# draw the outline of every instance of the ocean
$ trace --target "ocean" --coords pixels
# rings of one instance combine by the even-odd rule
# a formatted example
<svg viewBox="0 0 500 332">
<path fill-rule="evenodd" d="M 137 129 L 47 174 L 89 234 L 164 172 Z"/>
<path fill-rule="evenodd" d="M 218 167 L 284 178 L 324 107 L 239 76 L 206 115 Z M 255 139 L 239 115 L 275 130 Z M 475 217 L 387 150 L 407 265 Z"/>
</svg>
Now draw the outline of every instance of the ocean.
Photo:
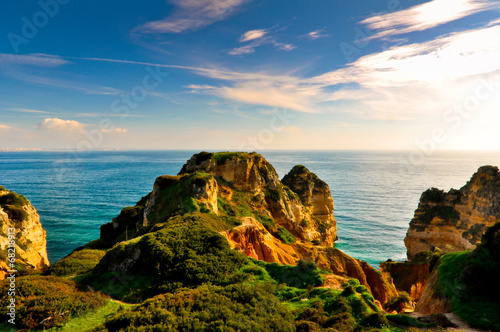
<svg viewBox="0 0 500 332">
<path fill-rule="evenodd" d="M 406 259 L 406 249 L 403 242 L 409 223 L 418 204 L 421 193 L 432 186 L 446 190 L 462 187 L 481 165 L 500 165 L 500 152 L 435 152 L 426 154 L 422 152 L 320 151 L 261 151 L 268 161 L 273 163 L 281 179 L 294 165 L 303 164 L 329 184 L 335 204 L 334 214 L 338 224 L 339 240 L 335 246 L 346 253 L 377 267 L 379 262 L 389 259 L 400 261 Z M 151 191 L 156 177 L 167 174 L 176 175 L 182 166 L 196 151 L 96 151 L 87 153 L 51 152 L 0 152 L 0 184 L 27 197 L 38 211 L 44 228 L 47 232 L 47 250 L 51 264 L 69 254 L 73 249 L 99 237 L 99 226 L 117 216 L 123 207 L 132 205 Z"/>
</svg>

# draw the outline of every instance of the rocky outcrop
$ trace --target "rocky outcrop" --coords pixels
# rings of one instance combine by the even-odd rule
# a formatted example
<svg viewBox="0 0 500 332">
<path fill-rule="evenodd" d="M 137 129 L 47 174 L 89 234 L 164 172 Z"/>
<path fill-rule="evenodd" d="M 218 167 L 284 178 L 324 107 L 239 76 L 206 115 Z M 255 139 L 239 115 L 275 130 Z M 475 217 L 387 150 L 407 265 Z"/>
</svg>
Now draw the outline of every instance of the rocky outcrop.
<svg viewBox="0 0 500 332">
<path fill-rule="evenodd" d="M 156 180 L 151 193 L 140 201 L 135 207 L 126 208 L 113 222 L 101 227 L 101 240 L 124 241 L 124 229 L 136 228 L 136 236 L 167 224 L 172 225 L 176 217 L 193 219 L 224 235 L 231 247 L 250 257 L 268 262 L 293 265 L 302 259 L 311 259 L 321 268 L 329 270 L 339 277 L 329 279 L 331 285 L 337 285 L 342 279 L 355 278 L 369 289 L 377 300 L 384 303 L 397 293 L 393 286 L 374 268 L 333 248 L 337 235 L 336 221 L 333 215 L 333 200 L 328 185 L 303 166 L 295 166 L 281 181 L 273 166 L 257 153 L 236 153 L 228 152 L 216 153 L 200 152 L 188 160 L 177 176 L 161 176 Z M 120 264 L 128 265 L 139 258 L 140 253 L 133 251 Z"/>
<path fill-rule="evenodd" d="M 37 211 L 25 197 L 0 186 L 0 250 L 2 254 L 0 257 L 0 279 L 5 278 L 6 271 L 11 269 L 7 261 L 7 249 L 9 246 L 9 235 L 14 235 L 15 239 L 15 247 L 16 257 L 15 268 L 20 271 L 44 271 L 49 265 L 46 249 L 46 243 L 45 230 L 43 230 Z"/>
<path fill-rule="evenodd" d="M 290 245 L 285 244 L 274 237 L 257 221 L 253 218 L 244 218 L 242 225 L 222 233 L 228 240 L 232 248 L 240 251 L 250 257 L 272 263 L 289 264 L 294 266 L 299 259 L 311 259 L 317 264 L 319 268 L 330 271 L 341 280 L 352 278 L 358 279 L 360 283 L 369 289 L 377 300 L 384 303 L 397 294 L 396 290 L 381 273 L 372 267 L 367 263 L 351 257 L 339 250 L 331 247 L 321 246 L 316 246 L 303 241 L 298 241 Z M 335 285 L 330 287 L 338 287 L 338 281 Z"/>
<path fill-rule="evenodd" d="M 333 215 L 333 201 L 328 185 L 304 167 L 295 167 L 284 179 L 285 183 L 281 182 L 277 173 L 272 165 L 262 156 L 256 153 L 233 153 L 229 152 L 217 153 L 202 152 L 193 156 L 183 167 L 178 176 L 184 176 L 188 174 L 209 174 L 216 179 L 221 196 L 228 201 L 234 201 L 233 196 L 236 191 L 235 200 L 240 199 L 243 193 L 244 199 L 252 211 L 259 211 L 259 214 L 270 217 L 280 226 L 285 228 L 300 240 L 317 241 L 324 245 L 332 246 L 337 238 L 337 232 L 336 221 Z M 284 183 L 294 184 L 291 188 Z M 297 185 L 292 179 L 297 180 Z"/>
<path fill-rule="evenodd" d="M 419 301 L 423 294 L 425 286 L 436 263 L 440 256 L 440 253 L 424 252 L 419 252 L 411 261 L 401 262 L 396 262 L 390 261 L 380 263 L 380 271 L 395 287 L 399 291 L 408 293 L 413 301 Z"/>
<path fill-rule="evenodd" d="M 500 175 L 498 167 L 488 166 L 483 166 L 475 173 L 467 184 L 459 190 L 452 189 L 448 192 L 433 188 L 426 191 L 422 194 L 419 205 L 411 222 L 405 240 L 408 258 L 412 259 L 417 252 L 424 251 L 431 251 L 438 250 L 444 252 L 462 251 L 474 249 L 479 242 L 485 230 L 500 220 Z"/>
</svg>

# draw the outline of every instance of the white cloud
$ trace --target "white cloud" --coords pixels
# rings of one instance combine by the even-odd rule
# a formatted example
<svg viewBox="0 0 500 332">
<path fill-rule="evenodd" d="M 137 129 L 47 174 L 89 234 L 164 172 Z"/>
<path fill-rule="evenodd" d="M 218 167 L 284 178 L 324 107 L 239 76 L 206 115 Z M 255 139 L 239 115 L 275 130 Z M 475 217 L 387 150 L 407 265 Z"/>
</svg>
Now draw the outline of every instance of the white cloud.
<svg viewBox="0 0 500 332">
<path fill-rule="evenodd" d="M 382 15 L 374 16 L 359 23 L 367 24 L 369 28 L 378 32 L 370 38 L 379 38 L 408 33 L 416 31 L 422 31 L 484 11 L 493 9 L 500 8 L 498 1 L 482 0 L 434 0 L 412 7 L 408 9 Z"/>
<path fill-rule="evenodd" d="M 239 41 L 242 42 L 246 42 L 264 37 L 267 33 L 268 32 L 264 29 L 259 29 L 261 30 L 252 30 L 245 33 L 240 37 Z"/>
<path fill-rule="evenodd" d="M 327 37 L 330 35 L 323 33 L 324 29 L 323 27 L 322 29 L 320 29 L 307 33 L 305 36 L 312 40 L 315 40 L 323 37 Z"/>
<path fill-rule="evenodd" d="M 0 131 L 6 131 L 11 129 L 13 128 L 7 125 L 1 124 L 0 125 Z"/>
<path fill-rule="evenodd" d="M 279 49 L 285 51 L 291 51 L 296 48 L 296 46 L 291 44 L 277 43 L 274 45 Z"/>
<path fill-rule="evenodd" d="M 42 54 L 25 55 L 11 54 L 0 54 L 0 64 L 11 64 L 26 65 L 44 67 L 55 67 L 67 64 L 70 62 L 57 56 Z"/>
<path fill-rule="evenodd" d="M 229 86 L 210 86 L 197 91 L 242 103 L 286 108 L 302 112 L 318 112 L 322 109 L 341 109 L 347 112 L 356 112 L 356 116 L 382 119 L 403 120 L 434 116 L 460 98 L 460 92 L 468 78 L 494 72 L 500 69 L 500 43 L 500 24 L 494 25 L 489 24 L 485 27 L 443 36 L 431 41 L 400 46 L 395 46 L 384 51 L 365 56 L 343 68 L 314 77 L 304 78 L 285 75 L 275 75 L 260 73 L 241 73 L 216 70 L 199 72 L 199 74 L 231 82 Z M 338 106 L 343 102 L 349 102 L 351 106 Z"/>
<path fill-rule="evenodd" d="M 71 120 L 64 120 L 57 118 L 47 118 L 40 122 L 37 126 L 38 129 L 47 130 L 65 131 L 70 132 L 82 132 L 85 126 L 86 125 L 77 121 Z"/>
<path fill-rule="evenodd" d="M 102 129 L 101 131 L 106 134 L 124 134 L 128 132 L 128 130 L 123 128 L 116 128 L 112 129 Z"/>
<path fill-rule="evenodd" d="M 194 31 L 214 23 L 222 20 L 231 15 L 245 3 L 249 0 L 170 0 L 177 7 L 171 15 L 161 20 L 147 23 L 137 29 L 144 33 L 179 33 L 187 31 Z"/>
<path fill-rule="evenodd" d="M 228 54 L 233 55 L 239 55 L 250 54 L 255 52 L 255 48 L 256 47 L 247 45 L 248 46 L 244 46 L 236 48 L 235 48 L 229 51 Z"/>
</svg>

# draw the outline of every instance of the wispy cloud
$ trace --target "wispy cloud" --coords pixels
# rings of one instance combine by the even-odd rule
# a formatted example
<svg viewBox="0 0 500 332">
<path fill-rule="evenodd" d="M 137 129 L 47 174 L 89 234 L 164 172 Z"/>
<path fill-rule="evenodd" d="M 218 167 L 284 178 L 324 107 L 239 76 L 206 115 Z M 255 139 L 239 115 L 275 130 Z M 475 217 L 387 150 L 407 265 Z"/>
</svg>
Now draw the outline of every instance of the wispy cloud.
<svg viewBox="0 0 500 332">
<path fill-rule="evenodd" d="M 23 55 L 15 54 L 0 54 L 0 65 L 5 64 L 13 65 L 11 64 L 24 65 L 43 67 L 55 67 L 67 64 L 70 62 L 57 56 L 42 54 Z"/>
<path fill-rule="evenodd" d="M 15 112 L 25 113 L 38 114 L 49 114 L 53 112 L 50 112 L 44 111 L 31 109 L 21 108 L 11 108 L 13 109 L 8 109 L 8 111 Z"/>
<path fill-rule="evenodd" d="M 246 32 L 237 40 L 241 43 L 247 43 L 246 45 L 234 48 L 228 51 L 228 54 L 233 55 L 239 56 L 254 53 L 256 48 L 265 45 L 274 45 L 277 49 L 285 51 L 290 51 L 296 48 L 296 46 L 292 44 L 279 42 L 276 39 L 276 37 L 271 35 L 272 30 L 268 29 L 259 29 L 255 30 L 251 30 Z"/>
<path fill-rule="evenodd" d="M 312 40 L 314 40 L 325 37 L 328 37 L 329 35 L 324 33 L 325 28 L 321 28 L 310 32 L 303 36 L 301 37 L 306 37 Z"/>
<path fill-rule="evenodd" d="M 245 33 L 240 37 L 239 41 L 242 42 L 246 42 L 264 37 L 267 33 L 267 30 L 263 29 L 259 29 L 261 30 L 251 30 Z"/>
<path fill-rule="evenodd" d="M 373 16 L 359 23 L 366 24 L 371 29 L 378 32 L 369 38 L 379 38 L 425 30 L 475 14 L 483 11 L 500 8 L 498 1 L 484 0 L 433 0 L 423 4 L 412 7 L 408 9 L 382 15 Z"/>
<path fill-rule="evenodd" d="M 13 128 L 7 125 L 1 124 L 0 124 L 0 131 L 5 131 L 10 130 Z"/>
<path fill-rule="evenodd" d="M 187 31 L 194 31 L 219 21 L 223 20 L 235 12 L 245 3 L 250 0 L 171 0 L 175 7 L 174 12 L 170 15 L 162 20 L 150 22 L 143 25 L 135 30 L 144 33 L 179 33 Z"/>
</svg>

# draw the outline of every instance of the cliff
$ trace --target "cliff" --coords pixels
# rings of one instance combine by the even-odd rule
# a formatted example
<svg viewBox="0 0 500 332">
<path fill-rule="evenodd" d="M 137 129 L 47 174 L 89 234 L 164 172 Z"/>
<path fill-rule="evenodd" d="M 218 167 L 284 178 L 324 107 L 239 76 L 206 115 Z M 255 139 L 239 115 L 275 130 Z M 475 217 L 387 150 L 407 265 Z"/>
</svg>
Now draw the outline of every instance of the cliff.
<svg viewBox="0 0 500 332">
<path fill-rule="evenodd" d="M 46 249 L 46 243 L 45 230 L 43 230 L 37 211 L 25 197 L 0 186 L 0 249 L 1 253 L 0 260 L 0 280 L 5 278 L 6 271 L 11 269 L 7 265 L 7 249 L 9 245 L 9 234 L 15 235 L 16 267 L 20 272 L 35 271 L 44 271 L 49 265 Z M 15 232 L 8 232 L 13 229 Z"/>
<path fill-rule="evenodd" d="M 425 287 L 422 297 L 416 306 L 415 310 L 424 314 L 433 314 L 444 313 L 452 311 L 473 327 L 494 331 L 500 331 L 500 291 L 498 287 L 498 281 L 500 277 L 500 222 L 496 224 L 486 230 L 482 237 L 481 242 L 473 251 L 457 252 L 446 254 L 440 258 Z"/>
<path fill-rule="evenodd" d="M 408 258 L 412 259 L 419 251 L 433 251 L 438 250 L 444 253 L 474 249 L 479 242 L 485 230 L 500 220 L 500 175 L 498 167 L 488 166 L 483 166 L 474 174 L 468 183 L 459 190 L 453 189 L 447 192 L 434 188 L 427 190 L 422 194 L 419 205 L 411 222 L 405 240 Z"/>
<path fill-rule="evenodd" d="M 415 255 L 411 261 L 401 262 L 397 262 L 389 261 L 380 263 L 380 271 L 395 287 L 399 291 L 408 293 L 413 301 L 419 301 L 423 294 L 425 286 L 430 278 L 430 275 L 440 256 L 440 253 L 433 253 L 428 251 L 424 251 Z"/>
<path fill-rule="evenodd" d="M 155 182 L 152 192 L 133 207 L 126 208 L 113 222 L 101 227 L 101 240 L 113 243 L 162 229 L 177 224 L 182 225 L 188 223 L 195 225 L 201 224 L 222 234 L 232 248 L 249 257 L 271 263 L 295 265 L 300 259 L 312 260 L 320 267 L 344 278 L 356 278 L 381 302 L 386 302 L 396 294 L 395 290 L 376 269 L 333 248 L 337 235 L 336 221 L 333 215 L 333 201 L 328 185 L 303 166 L 295 166 L 281 181 L 273 166 L 257 153 L 212 153 L 202 152 L 189 159 L 176 176 L 161 176 Z M 126 272 L 142 258 L 140 246 L 133 244 L 127 249 L 123 248 L 123 252 L 129 252 L 128 258 L 118 264 L 98 265 L 97 270 Z"/>
</svg>

